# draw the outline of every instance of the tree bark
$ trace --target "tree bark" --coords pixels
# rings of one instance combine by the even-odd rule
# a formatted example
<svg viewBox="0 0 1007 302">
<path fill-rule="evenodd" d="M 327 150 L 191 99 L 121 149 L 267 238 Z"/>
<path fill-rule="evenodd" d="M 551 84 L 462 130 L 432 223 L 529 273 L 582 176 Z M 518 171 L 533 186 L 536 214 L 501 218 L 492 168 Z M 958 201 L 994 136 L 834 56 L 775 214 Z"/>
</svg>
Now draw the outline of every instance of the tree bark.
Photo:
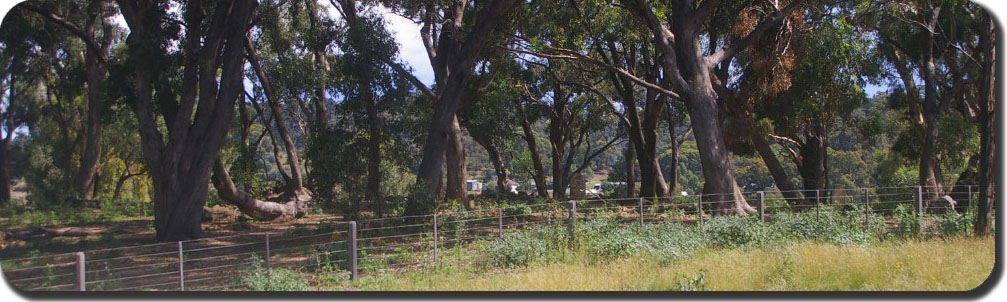
<svg viewBox="0 0 1007 302">
<path fill-rule="evenodd" d="M 975 225 L 975 235 L 984 236 L 990 234 L 993 221 L 993 210 L 997 185 L 1001 180 L 995 170 L 996 141 L 994 134 L 997 128 L 999 116 L 995 111 L 996 105 L 996 89 L 999 80 L 996 76 L 996 71 L 1000 63 L 997 59 L 996 47 L 997 43 L 997 29 L 989 13 L 983 12 L 983 25 L 980 34 L 980 43 L 984 59 L 982 69 L 982 78 L 979 115 L 980 147 L 979 180 L 979 194 L 977 219 Z"/>
<path fill-rule="evenodd" d="M 4 136 L 0 142 L 0 205 L 7 204 L 11 199 L 11 179 L 9 169 L 9 161 L 10 145 L 13 138 L 13 133 L 17 124 L 14 120 L 13 112 L 10 111 L 18 97 L 15 93 L 15 75 L 16 57 L 12 60 L 9 72 L 9 89 L 8 100 L 6 108 L 0 108 L 8 112 L 0 112 L 0 123 L 7 123 L 4 125 Z"/>
<path fill-rule="evenodd" d="M 464 144 L 464 137 L 456 114 L 452 119 L 448 140 L 448 144 L 445 155 L 446 173 L 446 198 L 460 201 L 465 204 L 467 209 L 471 210 L 475 208 L 474 201 L 467 201 L 466 180 L 466 166 Z"/>
<path fill-rule="evenodd" d="M 827 189 L 825 181 L 826 161 L 824 139 L 813 135 L 808 135 L 807 139 L 800 148 L 801 158 L 799 169 L 802 179 L 804 190 L 823 190 Z"/>
<path fill-rule="evenodd" d="M 626 198 L 631 198 L 636 196 L 636 178 L 635 161 L 636 161 L 634 153 L 635 153 L 635 148 L 633 140 L 627 140 L 627 146 L 625 151 L 626 171 L 626 180 L 625 178 L 626 186 Z"/>
<path fill-rule="evenodd" d="M 0 205 L 4 205 L 11 201 L 11 179 L 9 169 L 9 163 L 10 161 L 8 157 L 9 151 L 9 139 L 5 138 L 0 143 Z"/>
<path fill-rule="evenodd" d="M 788 203 L 793 203 L 802 200 L 802 195 L 796 188 L 787 174 L 782 164 L 778 159 L 773 151 L 766 138 L 762 135 L 756 134 L 751 140 L 757 151 L 773 177 L 775 183 Z"/>
</svg>

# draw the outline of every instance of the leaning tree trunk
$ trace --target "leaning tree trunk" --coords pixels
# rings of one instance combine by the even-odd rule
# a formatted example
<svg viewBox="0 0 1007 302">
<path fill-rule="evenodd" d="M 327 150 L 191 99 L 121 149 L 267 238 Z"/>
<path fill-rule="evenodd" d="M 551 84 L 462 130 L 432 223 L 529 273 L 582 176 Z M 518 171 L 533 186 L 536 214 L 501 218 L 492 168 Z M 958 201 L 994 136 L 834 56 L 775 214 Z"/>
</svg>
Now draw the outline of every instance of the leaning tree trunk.
<svg viewBox="0 0 1007 302">
<path fill-rule="evenodd" d="M 802 200 L 801 194 L 797 190 L 790 178 L 786 173 L 782 164 L 778 159 L 766 139 L 760 135 L 755 135 L 751 140 L 761 158 L 762 158 L 781 193 L 788 203 L 798 202 Z"/>
<path fill-rule="evenodd" d="M 212 181 L 213 185 L 216 190 L 219 197 L 224 201 L 237 207 L 244 214 L 256 220 L 265 221 L 269 221 L 280 218 L 294 218 L 303 217 L 306 213 L 307 204 L 305 200 L 296 199 L 283 203 L 264 201 L 258 200 L 247 193 L 238 189 L 233 182 L 226 167 L 223 162 L 219 158 L 214 162 Z"/>
</svg>

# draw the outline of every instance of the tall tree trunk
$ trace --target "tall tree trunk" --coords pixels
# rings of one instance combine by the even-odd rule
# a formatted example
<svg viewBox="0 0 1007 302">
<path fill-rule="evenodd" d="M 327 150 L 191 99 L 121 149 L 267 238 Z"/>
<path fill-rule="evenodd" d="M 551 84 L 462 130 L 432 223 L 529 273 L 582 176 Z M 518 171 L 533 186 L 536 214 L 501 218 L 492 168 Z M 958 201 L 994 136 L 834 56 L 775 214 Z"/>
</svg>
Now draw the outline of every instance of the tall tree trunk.
<svg viewBox="0 0 1007 302">
<path fill-rule="evenodd" d="M 7 123 L 4 125 L 4 135 L 0 141 L 0 205 L 8 203 L 11 199 L 11 181 L 12 181 L 9 170 L 9 161 L 10 147 L 16 125 L 13 113 L 10 111 L 16 100 L 15 87 L 15 68 L 17 60 L 17 55 L 11 62 L 9 73 L 9 89 L 8 100 L 6 108 L 0 108 L 8 112 L 0 112 L 0 123 Z"/>
<path fill-rule="evenodd" d="M 562 142 L 558 143 L 553 142 L 553 147 L 551 152 L 552 158 L 552 181 L 553 199 L 560 201 L 564 201 L 566 197 L 566 186 L 565 182 L 566 178 L 563 162 L 566 154 L 565 146 Z"/>
<path fill-rule="evenodd" d="M 804 144 L 800 146 L 801 163 L 799 169 L 803 184 L 803 189 L 807 191 L 816 190 L 823 190 L 827 189 L 826 184 L 825 168 L 826 162 L 825 158 L 826 146 L 823 138 L 809 134 Z M 808 202 L 814 203 L 813 199 Z M 808 196 L 809 199 L 814 196 Z"/>
<path fill-rule="evenodd" d="M 929 30 L 925 43 L 920 74 L 924 83 L 924 98 L 922 106 L 925 132 L 920 146 L 921 154 L 919 165 L 919 180 L 924 192 L 924 202 L 925 207 L 943 195 L 943 182 L 937 161 L 937 134 L 939 109 L 937 87 L 938 83 L 937 66 L 934 50 L 936 39 L 937 22 L 941 12 L 941 6 L 935 6 L 929 11 L 930 17 L 926 25 Z"/>
<path fill-rule="evenodd" d="M 678 190 L 678 181 L 679 177 L 678 173 L 679 165 L 680 144 L 672 141 L 671 148 L 672 153 L 671 156 L 670 179 L 668 183 L 669 188 L 668 192 L 668 196 L 673 199 Z"/>
<path fill-rule="evenodd" d="M 466 180 L 466 167 L 464 143 L 464 138 L 457 115 L 452 118 L 451 129 L 449 133 L 448 145 L 445 155 L 447 177 L 446 178 L 446 198 L 463 202 L 468 209 L 472 210 L 476 205 L 472 202 L 467 201 Z"/>
<path fill-rule="evenodd" d="M 380 170 L 381 156 L 381 142 L 383 134 L 381 128 L 377 107 L 377 102 L 368 85 L 364 91 L 367 91 L 369 99 L 367 105 L 369 138 L 367 170 L 366 198 L 373 204 L 375 213 L 379 218 L 384 216 L 384 201 L 380 189 L 382 175 Z"/>
<path fill-rule="evenodd" d="M 84 133 L 85 138 L 84 143 L 85 147 L 81 156 L 79 169 L 75 178 L 76 182 L 76 189 L 80 200 L 88 201 L 93 199 L 95 194 L 95 182 L 102 149 L 102 139 L 103 131 L 101 121 L 102 100 L 101 93 L 105 75 L 105 68 L 98 61 L 97 55 L 88 50 L 86 61 L 87 103 L 87 112 L 86 125 Z"/>
<path fill-rule="evenodd" d="M 327 89 L 328 74 L 330 70 L 330 66 L 325 53 L 325 44 L 321 43 L 312 43 L 316 47 L 311 50 L 314 63 L 314 67 L 318 72 L 314 75 L 320 78 L 315 86 L 313 92 L 313 98 L 312 102 L 315 114 L 314 123 L 315 132 L 319 129 L 323 129 L 328 125 L 329 117 L 326 93 Z M 321 24 L 319 16 L 319 7 L 316 1 L 307 1 L 309 8 L 309 22 L 313 28 L 320 28 Z"/>
<path fill-rule="evenodd" d="M 6 205 L 11 199 L 11 193 L 12 187 L 9 169 L 9 150 L 10 140 L 5 137 L 0 143 L 0 205 Z"/>
<path fill-rule="evenodd" d="M 626 193 L 625 197 L 630 198 L 635 197 L 636 189 L 636 179 L 635 160 L 636 162 L 634 151 L 635 153 L 635 147 L 633 144 L 633 140 L 627 140 L 627 146 L 625 151 L 626 173 Z"/>
<path fill-rule="evenodd" d="M 737 185 L 731 163 L 719 122 L 718 114 L 711 88 L 709 90 L 696 92 L 688 98 L 687 106 L 695 134 L 697 145 L 700 155 L 704 179 L 703 196 L 704 201 L 719 203 L 716 214 L 747 214 L 755 211 L 746 201 Z"/>
<path fill-rule="evenodd" d="M 996 106 L 996 90 L 999 80 L 996 76 L 996 71 L 1001 63 L 997 58 L 996 46 L 997 42 L 997 33 L 996 26 L 989 13 L 983 12 L 983 24 L 980 34 L 980 43 L 984 59 L 982 69 L 982 79 L 979 112 L 980 152 L 979 175 L 979 191 L 978 210 L 975 231 L 976 235 L 983 236 L 990 234 L 993 221 L 993 210 L 997 186 L 1001 180 L 995 170 L 995 161 L 997 142 L 994 136 L 997 127 L 999 116 L 995 110 Z"/>
<path fill-rule="evenodd" d="M 96 181 L 102 149 L 102 141 L 103 131 L 101 121 L 104 83 L 106 76 L 106 65 L 102 62 L 107 61 L 110 51 L 113 37 L 112 30 L 112 25 L 107 22 L 108 18 L 98 14 L 106 5 L 105 1 L 94 1 L 88 9 L 91 13 L 83 32 L 92 42 L 96 36 L 96 27 L 100 26 L 104 31 L 104 36 L 100 48 L 89 47 L 86 52 L 85 59 L 85 71 L 87 90 L 87 117 L 84 132 L 85 138 L 83 152 L 81 156 L 79 169 L 75 177 L 78 196 L 81 200 L 93 200 L 97 185 Z"/>
</svg>

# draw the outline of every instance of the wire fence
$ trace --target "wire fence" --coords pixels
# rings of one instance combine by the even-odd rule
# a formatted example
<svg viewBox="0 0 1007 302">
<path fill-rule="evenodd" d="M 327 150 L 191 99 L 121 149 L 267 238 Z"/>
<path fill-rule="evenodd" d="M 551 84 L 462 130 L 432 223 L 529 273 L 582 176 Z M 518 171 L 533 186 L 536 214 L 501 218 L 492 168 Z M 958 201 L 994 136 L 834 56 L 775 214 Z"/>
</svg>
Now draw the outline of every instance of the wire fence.
<svg viewBox="0 0 1007 302">
<path fill-rule="evenodd" d="M 0 266 L 7 280 L 18 289 L 29 291 L 113 291 L 178 290 L 185 291 L 242 290 L 237 278 L 253 269 L 269 271 L 280 267 L 308 273 L 320 272 L 342 274 L 354 279 L 366 274 L 387 273 L 427 267 L 440 261 L 440 251 L 474 241 L 500 237 L 506 232 L 533 226 L 601 217 L 618 217 L 628 224 L 671 222 L 701 226 L 714 217 L 739 210 L 739 197 L 744 198 L 762 221 L 771 221 L 774 214 L 800 212 L 821 214 L 823 210 L 863 211 L 865 227 L 877 225 L 891 227 L 896 209 L 910 210 L 924 220 L 928 215 L 973 209 L 978 199 L 977 186 L 950 188 L 956 198 L 929 200 L 924 199 L 926 187 L 907 187 L 755 192 L 650 198 L 600 198 L 411 216 L 393 217 L 324 224 L 324 228 L 309 234 L 297 229 L 280 232 L 261 232 L 184 241 L 151 244 L 2 260 Z"/>
</svg>

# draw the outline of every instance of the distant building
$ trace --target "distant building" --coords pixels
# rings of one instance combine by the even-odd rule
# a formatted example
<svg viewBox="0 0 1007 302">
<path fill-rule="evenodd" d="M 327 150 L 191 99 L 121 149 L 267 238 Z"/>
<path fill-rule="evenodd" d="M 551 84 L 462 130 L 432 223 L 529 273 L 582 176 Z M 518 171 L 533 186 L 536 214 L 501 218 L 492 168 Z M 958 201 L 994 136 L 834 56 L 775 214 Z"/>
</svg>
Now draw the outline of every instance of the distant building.
<svg viewBox="0 0 1007 302">
<path fill-rule="evenodd" d="M 466 183 L 466 190 L 469 191 L 481 191 L 482 189 L 482 183 L 478 181 L 474 180 L 467 180 Z"/>
</svg>

